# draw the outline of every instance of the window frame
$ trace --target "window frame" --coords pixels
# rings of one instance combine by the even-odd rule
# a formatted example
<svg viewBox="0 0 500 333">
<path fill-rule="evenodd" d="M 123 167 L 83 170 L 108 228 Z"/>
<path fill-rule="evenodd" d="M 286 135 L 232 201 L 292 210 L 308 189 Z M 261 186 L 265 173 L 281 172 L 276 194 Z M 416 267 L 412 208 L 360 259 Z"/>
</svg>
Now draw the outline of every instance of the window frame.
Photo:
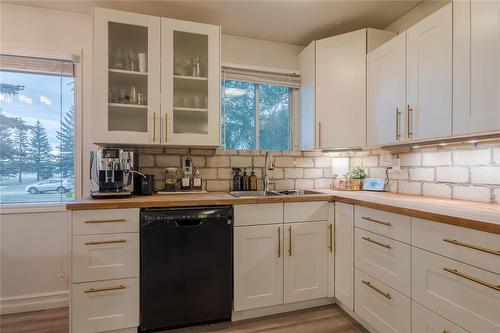
<svg viewBox="0 0 500 333">
<path fill-rule="evenodd" d="M 82 175 L 83 151 L 82 128 L 82 83 L 83 71 L 80 60 L 83 55 L 83 49 L 76 49 L 54 48 L 48 49 L 39 45 L 22 43 L 0 42 L 1 53 L 7 55 L 29 57 L 34 57 L 50 59 L 67 60 L 72 61 L 74 65 L 74 89 L 75 99 L 74 103 L 75 121 L 75 148 L 74 173 L 75 177 L 74 190 L 74 200 L 78 200 L 82 198 L 83 188 L 82 189 L 83 180 Z M 65 211 L 67 202 L 34 202 L 30 203 L 0 203 L 1 214 L 20 213 L 26 213 L 56 211 Z"/>
<path fill-rule="evenodd" d="M 294 94 L 298 93 L 298 89 L 283 84 L 252 81 L 248 81 L 241 79 L 226 78 L 223 74 L 221 81 L 234 81 L 247 82 L 253 84 L 255 92 L 254 96 L 255 112 L 255 150 L 265 150 L 260 147 L 260 90 L 259 88 L 261 84 L 268 85 L 274 85 L 288 88 L 288 108 L 289 112 L 288 117 L 288 125 L 289 129 L 288 134 L 288 150 L 272 150 L 275 151 L 293 151 L 296 149 L 295 140 L 295 115 L 296 113 L 294 99 Z M 221 130 L 221 147 L 225 150 L 229 150 L 226 145 L 225 131 Z M 221 112 L 223 111 L 221 119 L 221 129 L 225 119 L 226 113 L 225 106 L 221 104 Z M 221 84 L 222 89 L 225 89 L 225 84 Z"/>
</svg>

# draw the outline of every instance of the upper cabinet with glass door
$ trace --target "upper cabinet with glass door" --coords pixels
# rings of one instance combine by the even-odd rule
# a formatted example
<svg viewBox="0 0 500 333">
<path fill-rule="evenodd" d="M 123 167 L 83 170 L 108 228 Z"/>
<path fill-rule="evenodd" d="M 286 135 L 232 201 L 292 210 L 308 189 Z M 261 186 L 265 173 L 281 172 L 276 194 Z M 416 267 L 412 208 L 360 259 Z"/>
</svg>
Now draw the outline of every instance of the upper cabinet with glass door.
<svg viewBox="0 0 500 333">
<path fill-rule="evenodd" d="M 156 17 L 100 8 L 94 8 L 94 105 L 94 142 L 108 144 L 149 144 L 160 143 L 160 25 L 161 19 Z"/>
<path fill-rule="evenodd" d="M 163 18 L 161 23 L 162 35 L 161 49 L 162 83 L 162 115 L 161 138 L 163 143 L 174 145 L 205 146 L 220 146 L 220 140 L 220 45 L 220 26 L 168 19 Z"/>
</svg>

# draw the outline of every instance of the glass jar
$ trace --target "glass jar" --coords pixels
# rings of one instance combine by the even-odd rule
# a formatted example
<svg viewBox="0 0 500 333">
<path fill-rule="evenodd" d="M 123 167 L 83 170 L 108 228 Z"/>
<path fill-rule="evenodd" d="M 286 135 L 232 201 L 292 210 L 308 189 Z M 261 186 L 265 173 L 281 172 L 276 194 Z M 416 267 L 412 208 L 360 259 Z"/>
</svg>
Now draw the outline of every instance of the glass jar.
<svg viewBox="0 0 500 333">
<path fill-rule="evenodd" d="M 179 176 L 178 177 L 178 172 L 177 168 L 166 168 L 165 179 L 165 191 L 170 192 L 175 192 L 177 189 L 177 184 Z"/>
</svg>

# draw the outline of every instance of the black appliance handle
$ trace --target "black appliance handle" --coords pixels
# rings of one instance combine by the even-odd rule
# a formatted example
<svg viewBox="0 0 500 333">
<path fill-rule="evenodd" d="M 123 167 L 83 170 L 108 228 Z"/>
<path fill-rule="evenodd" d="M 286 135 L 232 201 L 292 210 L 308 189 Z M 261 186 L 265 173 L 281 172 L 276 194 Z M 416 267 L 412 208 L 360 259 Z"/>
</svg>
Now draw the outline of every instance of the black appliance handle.
<svg viewBox="0 0 500 333">
<path fill-rule="evenodd" d="M 203 221 L 202 219 L 189 219 L 187 220 L 179 220 L 175 221 L 177 227 L 178 226 L 180 227 L 185 226 L 192 226 L 201 225 Z"/>
</svg>

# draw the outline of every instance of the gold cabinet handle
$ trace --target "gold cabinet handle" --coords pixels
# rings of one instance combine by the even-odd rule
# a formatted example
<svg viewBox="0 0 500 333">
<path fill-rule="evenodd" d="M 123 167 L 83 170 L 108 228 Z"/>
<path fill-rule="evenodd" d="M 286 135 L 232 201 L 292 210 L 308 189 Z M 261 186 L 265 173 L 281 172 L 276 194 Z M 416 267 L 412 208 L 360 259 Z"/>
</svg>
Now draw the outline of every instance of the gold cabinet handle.
<svg viewBox="0 0 500 333">
<path fill-rule="evenodd" d="M 109 291 L 125 289 L 126 287 L 127 286 L 120 285 L 119 286 L 103 288 L 91 288 L 84 291 L 84 293 L 91 293 L 100 292 Z"/>
<path fill-rule="evenodd" d="M 370 217 L 362 217 L 362 219 L 372 222 L 380 224 L 387 226 L 391 226 L 391 223 L 378 220 L 374 219 Z"/>
<path fill-rule="evenodd" d="M 328 225 L 329 233 L 329 241 L 330 239 L 329 245 L 328 247 L 330 252 L 333 252 L 333 225 L 331 224 Z"/>
<path fill-rule="evenodd" d="M 368 281 L 366 281 L 362 280 L 362 283 L 374 290 L 385 297 L 385 298 L 390 299 L 392 298 L 390 294 L 391 293 L 387 293 L 378 288 L 374 286 Z"/>
<path fill-rule="evenodd" d="M 486 248 L 476 245 L 463 242 L 458 240 L 446 238 L 443 238 L 443 241 L 451 243 L 457 245 L 469 248 L 488 253 L 495 255 L 500 256 L 500 250 L 494 250 Z"/>
<path fill-rule="evenodd" d="M 278 254 L 278 258 L 282 257 L 281 256 L 281 229 L 282 228 L 278 227 Z"/>
<path fill-rule="evenodd" d="M 401 111 L 400 113 L 398 106 L 396 109 L 396 141 L 399 141 L 401 139 L 400 128 L 399 123 L 400 125 L 400 119 Z"/>
<path fill-rule="evenodd" d="M 292 229 L 291 225 L 288 229 L 289 233 L 289 247 L 288 252 L 289 256 L 292 256 Z"/>
<path fill-rule="evenodd" d="M 458 276 L 468 280 L 482 285 L 500 292 L 500 285 L 495 285 L 491 283 L 484 281 L 470 275 L 461 272 L 456 269 L 448 268 L 449 267 L 445 267 L 442 269 L 450 273 Z"/>
<path fill-rule="evenodd" d="M 125 219 L 110 219 L 106 220 L 88 220 L 83 223 L 85 223 L 89 224 L 106 223 L 120 223 L 127 222 L 127 220 Z"/>
<path fill-rule="evenodd" d="M 97 241 L 93 241 L 85 242 L 85 245 L 94 245 L 109 244 L 122 243 L 126 243 L 126 240 L 124 239 L 121 239 L 117 240 L 113 240 Z"/>
<path fill-rule="evenodd" d="M 391 246 L 388 244 L 384 244 L 377 241 L 370 239 L 372 238 L 366 237 L 360 237 L 364 240 L 380 246 L 388 249 L 391 249 Z"/>
<path fill-rule="evenodd" d="M 408 117 L 407 122 L 408 129 L 407 136 L 409 140 L 411 138 L 413 134 L 412 129 L 412 123 L 413 123 L 412 119 L 413 109 L 412 109 L 409 104 L 407 107 L 408 109 L 408 114 L 407 112 Z"/>
<path fill-rule="evenodd" d="M 154 112 L 153 115 L 153 143 L 155 143 L 156 139 L 156 112 Z"/>
<path fill-rule="evenodd" d="M 322 125 L 320 120 L 318 123 L 318 136 L 319 148 L 323 147 L 322 146 Z"/>
</svg>

